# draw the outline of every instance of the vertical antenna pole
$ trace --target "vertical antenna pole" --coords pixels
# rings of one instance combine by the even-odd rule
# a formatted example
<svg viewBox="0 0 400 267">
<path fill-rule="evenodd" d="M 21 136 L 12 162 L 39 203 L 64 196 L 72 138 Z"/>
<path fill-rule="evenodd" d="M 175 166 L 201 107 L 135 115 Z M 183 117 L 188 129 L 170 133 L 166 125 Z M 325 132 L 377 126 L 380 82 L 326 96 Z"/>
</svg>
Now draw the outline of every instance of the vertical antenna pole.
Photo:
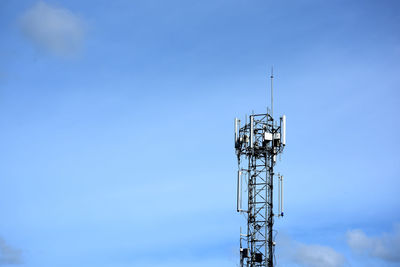
<svg viewBox="0 0 400 267">
<path fill-rule="evenodd" d="M 240 212 L 242 211 L 241 203 L 243 202 L 241 200 L 242 196 L 242 187 L 241 189 L 242 180 L 241 176 L 242 174 L 241 170 L 238 170 L 238 174 L 237 187 L 237 211 Z"/>
<path fill-rule="evenodd" d="M 283 174 L 281 177 L 281 196 L 280 194 L 281 198 L 281 216 L 285 215 L 284 214 L 284 210 L 283 199 Z"/>
<path fill-rule="evenodd" d="M 250 148 L 253 148 L 254 144 L 254 117 L 252 114 L 250 117 Z"/>
<path fill-rule="evenodd" d="M 280 217 L 281 211 L 281 193 L 280 195 L 281 189 L 281 180 L 279 172 L 278 175 L 278 217 Z"/>
<path fill-rule="evenodd" d="M 270 75 L 271 83 L 271 117 L 273 117 L 273 77 L 274 79 L 273 72 L 273 67 L 271 67 L 271 77 Z"/>
</svg>

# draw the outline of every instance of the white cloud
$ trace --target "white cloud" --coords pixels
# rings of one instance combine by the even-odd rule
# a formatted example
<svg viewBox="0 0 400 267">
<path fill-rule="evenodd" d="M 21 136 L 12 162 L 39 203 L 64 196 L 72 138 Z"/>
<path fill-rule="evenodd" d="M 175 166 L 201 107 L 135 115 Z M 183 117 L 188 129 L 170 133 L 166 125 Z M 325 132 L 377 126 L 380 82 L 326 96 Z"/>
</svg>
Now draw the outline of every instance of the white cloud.
<svg viewBox="0 0 400 267">
<path fill-rule="evenodd" d="M 372 257 L 383 259 L 383 260 L 393 262 L 400 262 L 400 224 L 396 224 L 393 233 L 385 233 L 380 236 L 370 237 L 365 234 L 362 230 L 352 230 L 347 232 L 347 242 L 350 247 L 354 252 Z"/>
<path fill-rule="evenodd" d="M 317 245 L 313 245 L 299 244 L 294 255 L 294 260 L 298 263 L 304 266 L 315 267 L 339 267 L 344 266 L 346 261 L 343 255 L 342 255 L 331 248 L 326 246 Z"/>
<path fill-rule="evenodd" d="M 20 26 L 25 36 L 39 46 L 58 55 L 70 55 L 76 53 L 81 48 L 84 37 L 84 30 L 83 21 L 77 16 L 70 11 L 64 8 L 50 6 L 41 0 L 35 5 L 24 13 L 20 19 Z"/>
<path fill-rule="evenodd" d="M 284 234 L 279 234 L 277 242 L 278 256 L 291 263 L 295 263 L 298 265 L 306 267 L 341 267 L 346 266 L 346 258 L 341 254 L 330 247 L 318 245 L 311 245 L 292 240 Z"/>
<path fill-rule="evenodd" d="M 0 265 L 19 264 L 22 262 L 21 259 L 21 251 L 13 248 L 8 245 L 1 237 L 0 240 Z"/>
<path fill-rule="evenodd" d="M 285 235 L 280 234 L 277 241 L 277 245 L 279 249 L 279 256 L 283 257 L 287 261 L 306 267 L 342 267 L 346 265 L 346 258 L 341 254 L 336 251 L 332 248 L 327 246 L 317 245 L 314 244 L 312 245 L 302 243 L 292 240 Z"/>
</svg>

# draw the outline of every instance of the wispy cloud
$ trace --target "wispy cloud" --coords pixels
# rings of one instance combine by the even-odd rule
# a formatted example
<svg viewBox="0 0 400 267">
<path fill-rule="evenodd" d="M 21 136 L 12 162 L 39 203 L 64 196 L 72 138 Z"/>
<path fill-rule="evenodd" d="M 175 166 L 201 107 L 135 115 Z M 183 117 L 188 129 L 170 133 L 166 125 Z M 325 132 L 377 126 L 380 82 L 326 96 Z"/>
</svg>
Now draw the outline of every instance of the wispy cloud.
<svg viewBox="0 0 400 267">
<path fill-rule="evenodd" d="M 293 258 L 295 262 L 304 266 L 315 267 L 339 267 L 344 266 L 346 261 L 343 255 L 337 252 L 332 248 L 325 246 L 318 245 L 314 245 L 298 244 Z"/>
<path fill-rule="evenodd" d="M 22 263 L 21 255 L 21 251 L 17 249 L 10 247 L 1 237 L 0 240 L 0 265 L 18 264 Z"/>
<path fill-rule="evenodd" d="M 341 254 L 330 247 L 314 244 L 306 244 L 296 241 L 292 240 L 288 237 L 284 235 L 280 235 L 277 242 L 281 250 L 279 254 L 284 258 L 289 261 L 305 267 L 342 267 L 346 265 L 346 258 Z"/>
<path fill-rule="evenodd" d="M 394 226 L 394 231 L 391 233 L 385 233 L 380 236 L 375 236 L 371 237 L 366 235 L 363 231 L 358 229 L 349 231 L 347 233 L 347 242 L 351 249 L 355 252 L 360 254 L 382 259 L 386 261 L 395 262 L 400 262 L 400 223 Z"/>
<path fill-rule="evenodd" d="M 20 24 L 22 31 L 26 37 L 40 47 L 58 55 L 70 55 L 76 53 L 81 48 L 84 37 L 84 25 L 82 19 L 67 9 L 59 7 L 54 7 L 49 5 L 42 1 L 40 1 L 22 15 L 20 19 Z"/>
</svg>

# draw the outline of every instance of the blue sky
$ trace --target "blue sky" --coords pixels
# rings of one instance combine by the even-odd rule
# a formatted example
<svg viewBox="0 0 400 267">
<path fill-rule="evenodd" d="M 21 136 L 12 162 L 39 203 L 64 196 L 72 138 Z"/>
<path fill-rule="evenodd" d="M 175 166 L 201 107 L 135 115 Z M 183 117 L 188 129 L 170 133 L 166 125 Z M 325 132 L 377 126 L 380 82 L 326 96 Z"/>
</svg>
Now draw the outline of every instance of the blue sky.
<svg viewBox="0 0 400 267">
<path fill-rule="evenodd" d="M 359 0 L 243 1 L 239 0 L 171 1 L 6 1 L 0 3 L 0 215 L 0 266 L 54 267 L 75 266 L 121 267 L 126 266 L 237 266 L 239 228 L 244 222 L 235 210 L 236 160 L 233 145 L 233 119 L 253 112 L 265 112 L 268 101 L 268 73 L 271 66 L 275 69 L 275 114 L 287 114 L 287 147 L 276 169 L 285 175 L 285 217 L 276 221 L 278 266 L 334 267 L 343 266 L 400 266 L 400 172 L 399 141 L 400 87 L 400 4 L 395 1 L 363 1 Z"/>
</svg>

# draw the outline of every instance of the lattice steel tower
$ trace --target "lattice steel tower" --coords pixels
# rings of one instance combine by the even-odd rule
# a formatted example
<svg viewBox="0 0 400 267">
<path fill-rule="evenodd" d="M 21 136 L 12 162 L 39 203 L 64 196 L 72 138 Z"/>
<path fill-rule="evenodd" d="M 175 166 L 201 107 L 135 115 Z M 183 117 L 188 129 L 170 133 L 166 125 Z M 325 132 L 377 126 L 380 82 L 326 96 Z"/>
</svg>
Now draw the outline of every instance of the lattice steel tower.
<svg viewBox="0 0 400 267">
<path fill-rule="evenodd" d="M 283 216 L 283 177 L 278 173 L 278 213 L 276 216 L 273 210 L 274 194 L 274 166 L 276 162 L 277 155 L 283 152 L 286 141 L 286 118 L 284 114 L 277 122 L 273 119 L 272 88 L 273 75 L 271 75 L 271 109 L 264 114 L 251 114 L 247 122 L 247 116 L 244 126 L 241 126 L 239 119 L 235 118 L 235 147 L 238 160 L 237 201 L 237 211 L 246 215 L 247 223 L 247 230 L 244 235 L 240 230 L 240 266 L 252 267 L 261 266 L 272 267 L 275 265 L 274 252 L 275 243 L 273 225 L 275 216 L 279 217 Z M 247 187 L 247 205 L 242 208 L 242 195 L 243 181 Z"/>
</svg>

